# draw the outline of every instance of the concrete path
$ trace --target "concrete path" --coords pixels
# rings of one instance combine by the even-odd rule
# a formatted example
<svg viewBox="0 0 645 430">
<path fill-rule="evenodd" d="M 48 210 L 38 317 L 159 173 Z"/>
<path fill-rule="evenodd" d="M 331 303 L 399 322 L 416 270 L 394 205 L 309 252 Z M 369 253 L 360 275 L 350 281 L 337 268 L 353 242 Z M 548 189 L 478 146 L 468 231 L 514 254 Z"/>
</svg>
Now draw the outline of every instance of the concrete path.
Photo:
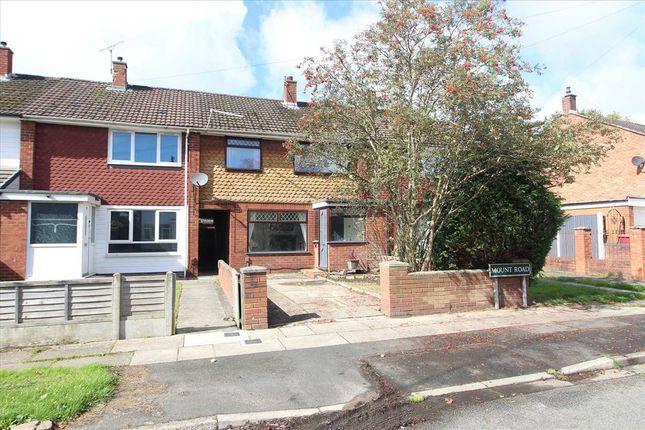
<svg viewBox="0 0 645 430">
<path fill-rule="evenodd" d="M 639 351 L 645 342 L 644 315 L 608 318 L 593 318 L 565 323 L 502 328 L 411 338 L 254 354 L 125 368 L 121 370 L 122 386 L 114 400 L 73 424 L 71 428 L 103 429 L 124 428 L 246 412 L 298 410 L 345 404 L 370 397 L 375 389 L 375 382 L 361 371 L 361 363 L 367 362 L 380 375 L 397 387 L 403 393 L 451 386 L 465 383 L 518 376 L 562 367 L 608 354 L 615 355 Z M 160 427 L 163 428 L 216 428 L 210 427 Z"/>
<path fill-rule="evenodd" d="M 180 304 L 177 325 L 177 333 L 185 333 L 197 331 L 212 330 L 225 330 L 229 329 L 235 325 L 232 319 L 232 310 L 221 289 L 217 284 L 217 276 L 206 276 L 193 280 L 184 280 L 180 281 L 183 287 L 180 299 Z"/>
<path fill-rule="evenodd" d="M 336 345 L 357 344 L 376 341 L 413 338 L 421 336 L 442 335 L 508 327 L 515 327 L 535 333 L 565 332 L 578 330 L 582 326 L 597 326 L 601 328 L 607 323 L 600 319 L 645 315 L 645 307 L 599 305 L 569 307 L 563 306 L 492 310 L 454 314 L 442 314 L 405 318 L 370 317 L 326 322 L 316 321 L 263 330 L 247 331 L 231 329 L 227 330 L 196 332 L 165 337 L 123 340 L 59 346 L 48 348 L 0 352 L 0 369 L 21 369 L 42 366 L 77 366 L 92 363 L 112 365 L 140 365 L 253 354 L 268 352 L 296 350 Z"/>
</svg>

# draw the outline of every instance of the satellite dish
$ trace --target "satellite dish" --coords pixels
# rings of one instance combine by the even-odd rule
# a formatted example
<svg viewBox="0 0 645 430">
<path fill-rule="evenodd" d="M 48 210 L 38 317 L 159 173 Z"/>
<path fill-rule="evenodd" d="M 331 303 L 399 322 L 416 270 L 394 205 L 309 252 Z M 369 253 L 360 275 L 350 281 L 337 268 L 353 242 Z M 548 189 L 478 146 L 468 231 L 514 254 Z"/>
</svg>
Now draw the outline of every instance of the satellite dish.
<svg viewBox="0 0 645 430">
<path fill-rule="evenodd" d="M 200 172 L 198 173 L 193 173 L 190 178 L 192 184 L 200 187 L 204 185 L 208 182 L 208 176 L 205 174 Z"/>
<path fill-rule="evenodd" d="M 645 158 L 644 158 L 640 156 L 634 156 L 631 160 L 632 164 L 635 166 L 640 167 L 644 167 L 645 165 Z"/>
</svg>

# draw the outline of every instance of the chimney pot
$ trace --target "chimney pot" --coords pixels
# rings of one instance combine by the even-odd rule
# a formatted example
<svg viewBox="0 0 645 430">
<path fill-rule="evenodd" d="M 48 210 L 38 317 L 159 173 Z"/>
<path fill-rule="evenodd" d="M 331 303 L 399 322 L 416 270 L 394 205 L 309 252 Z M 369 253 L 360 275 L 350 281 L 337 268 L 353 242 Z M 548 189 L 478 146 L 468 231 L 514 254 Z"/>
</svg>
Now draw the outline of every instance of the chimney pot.
<svg viewBox="0 0 645 430">
<path fill-rule="evenodd" d="M 114 61 L 112 65 L 113 74 L 113 78 L 112 87 L 116 89 L 126 89 L 128 85 L 127 76 L 127 64 L 123 61 L 123 57 L 117 57 L 117 61 Z"/>
<path fill-rule="evenodd" d="M 562 108 L 565 115 L 571 112 L 577 112 L 576 101 L 576 95 L 571 93 L 571 87 L 566 87 L 566 92 L 562 99 Z"/>
<path fill-rule="evenodd" d="M 293 105 L 297 104 L 297 81 L 293 80 L 293 76 L 286 76 L 285 78 L 283 92 L 283 99 L 284 103 Z"/>
<path fill-rule="evenodd" d="M 6 78 L 12 75 L 13 51 L 8 47 L 6 42 L 2 41 L 0 44 L 0 78 Z"/>
</svg>

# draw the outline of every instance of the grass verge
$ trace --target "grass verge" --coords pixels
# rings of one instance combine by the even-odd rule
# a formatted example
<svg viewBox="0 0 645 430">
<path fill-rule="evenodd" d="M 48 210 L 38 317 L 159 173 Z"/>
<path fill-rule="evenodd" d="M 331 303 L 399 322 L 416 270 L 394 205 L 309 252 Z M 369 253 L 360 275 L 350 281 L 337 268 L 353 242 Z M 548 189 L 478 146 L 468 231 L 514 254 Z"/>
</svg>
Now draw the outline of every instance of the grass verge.
<svg viewBox="0 0 645 430">
<path fill-rule="evenodd" d="M 34 420 L 48 420 L 58 423 L 64 422 L 87 410 L 93 405 L 110 397 L 116 388 L 117 378 L 106 366 L 90 365 L 77 368 L 37 368 L 20 371 L 0 370 L 0 429 L 7 429 L 12 425 L 18 424 Z"/>
<path fill-rule="evenodd" d="M 643 284 L 631 283 L 623 281 L 613 280 L 597 279 L 583 278 L 571 277 L 559 276 L 561 277 L 547 278 L 550 279 L 566 282 L 572 282 L 576 283 L 609 288 L 626 290 L 645 293 L 645 285 Z"/>
<path fill-rule="evenodd" d="M 621 303 L 641 299 L 642 295 L 635 292 L 626 293 L 616 291 L 616 292 L 569 285 L 553 280 L 540 279 L 532 282 L 530 294 L 532 299 L 539 303 L 551 305 L 573 304 L 612 303 Z"/>
</svg>

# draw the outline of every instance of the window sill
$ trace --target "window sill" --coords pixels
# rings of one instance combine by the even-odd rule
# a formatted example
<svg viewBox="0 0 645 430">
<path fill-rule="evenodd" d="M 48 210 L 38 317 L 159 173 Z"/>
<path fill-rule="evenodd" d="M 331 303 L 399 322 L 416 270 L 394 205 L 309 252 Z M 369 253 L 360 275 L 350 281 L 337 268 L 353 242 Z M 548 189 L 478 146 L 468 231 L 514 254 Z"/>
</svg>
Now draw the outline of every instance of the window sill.
<svg viewBox="0 0 645 430">
<path fill-rule="evenodd" d="M 181 168 L 183 164 L 179 163 L 143 163 L 122 161 L 108 161 L 108 166 L 119 167 L 145 167 L 168 168 Z"/>
<path fill-rule="evenodd" d="M 178 256 L 182 255 L 178 252 L 136 252 L 138 253 L 132 252 L 134 253 L 106 253 L 105 256 L 107 258 L 117 258 L 134 256 L 137 257 L 148 257 L 171 256 Z"/>
<path fill-rule="evenodd" d="M 258 252 L 247 252 L 247 255 L 264 255 L 268 256 L 273 255 L 311 255 L 311 252 L 310 252 L 306 250 L 304 251 L 280 251 Z"/>
<path fill-rule="evenodd" d="M 242 173 L 262 173 L 263 171 L 263 169 L 244 169 L 228 168 L 227 166 L 226 170 L 227 172 Z"/>
<path fill-rule="evenodd" d="M 49 243 L 45 244 L 29 244 L 30 247 L 35 248 L 74 248 L 78 246 L 78 244 L 76 243 Z"/>
<path fill-rule="evenodd" d="M 348 245 L 352 244 L 357 245 L 367 244 L 370 242 L 366 241 L 328 241 L 327 244 L 333 244 L 331 245 L 342 244 L 348 244 Z"/>
</svg>

